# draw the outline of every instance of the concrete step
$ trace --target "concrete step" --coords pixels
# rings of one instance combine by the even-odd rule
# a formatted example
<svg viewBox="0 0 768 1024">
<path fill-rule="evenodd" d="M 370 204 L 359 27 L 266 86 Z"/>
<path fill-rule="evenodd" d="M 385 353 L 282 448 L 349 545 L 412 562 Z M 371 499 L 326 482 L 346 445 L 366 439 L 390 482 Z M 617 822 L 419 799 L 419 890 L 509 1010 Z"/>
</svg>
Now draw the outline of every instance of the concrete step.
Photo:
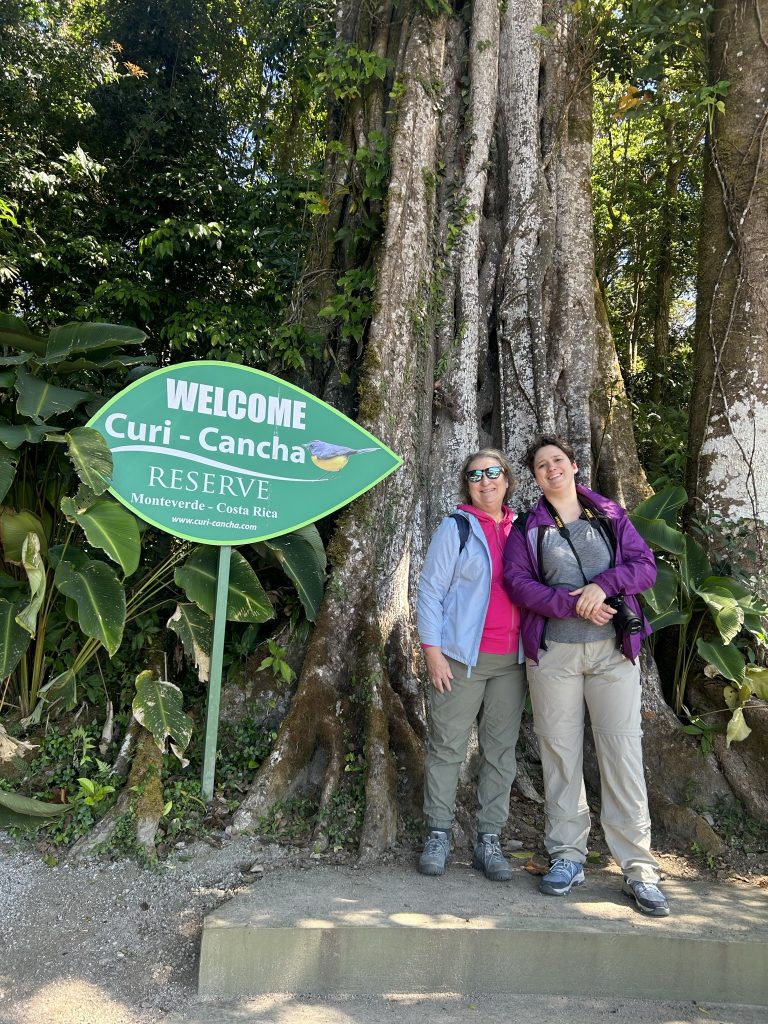
<svg viewBox="0 0 768 1024">
<path fill-rule="evenodd" d="M 538 879 L 519 867 L 510 883 L 492 883 L 458 859 L 441 878 L 422 878 L 410 864 L 358 869 L 351 867 L 322 867 L 269 874 L 204 920 L 199 973 L 199 996 L 204 999 L 232 1000 L 267 993 L 380 996 L 387 993 L 524 993 L 553 996 L 646 998 L 768 1006 L 768 899 L 765 891 L 742 884 L 719 885 L 669 879 L 662 884 L 673 910 L 670 918 L 648 918 L 621 894 L 621 876 L 612 869 L 587 870 L 587 884 L 563 898 L 542 896 L 537 889 Z"/>
</svg>

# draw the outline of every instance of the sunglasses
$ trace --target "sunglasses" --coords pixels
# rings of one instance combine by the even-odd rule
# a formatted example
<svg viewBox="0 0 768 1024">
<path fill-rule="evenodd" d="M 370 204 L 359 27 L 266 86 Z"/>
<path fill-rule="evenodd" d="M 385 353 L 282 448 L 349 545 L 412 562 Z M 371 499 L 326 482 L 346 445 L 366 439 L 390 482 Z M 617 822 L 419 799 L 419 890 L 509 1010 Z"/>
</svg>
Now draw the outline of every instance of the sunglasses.
<svg viewBox="0 0 768 1024">
<path fill-rule="evenodd" d="M 505 472 L 503 468 L 497 465 L 481 469 L 473 469 L 466 472 L 466 479 L 471 483 L 479 483 L 485 474 L 488 480 L 497 480 Z"/>
</svg>

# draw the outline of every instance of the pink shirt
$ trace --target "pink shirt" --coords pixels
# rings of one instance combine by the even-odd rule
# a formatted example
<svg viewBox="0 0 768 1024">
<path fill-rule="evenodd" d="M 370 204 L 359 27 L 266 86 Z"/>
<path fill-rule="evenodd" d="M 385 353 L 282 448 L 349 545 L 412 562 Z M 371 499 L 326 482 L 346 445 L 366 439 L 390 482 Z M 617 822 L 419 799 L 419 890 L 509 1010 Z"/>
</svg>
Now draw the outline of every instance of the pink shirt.
<svg viewBox="0 0 768 1024">
<path fill-rule="evenodd" d="M 515 517 L 513 511 L 506 505 L 502 507 L 503 517 L 499 524 L 488 514 L 472 505 L 458 505 L 460 509 L 476 517 L 479 521 L 487 542 L 491 558 L 492 567 L 491 594 L 480 644 L 480 651 L 485 653 L 500 654 L 510 654 L 518 651 L 520 619 L 518 608 L 510 599 L 503 585 L 503 551 Z"/>
</svg>

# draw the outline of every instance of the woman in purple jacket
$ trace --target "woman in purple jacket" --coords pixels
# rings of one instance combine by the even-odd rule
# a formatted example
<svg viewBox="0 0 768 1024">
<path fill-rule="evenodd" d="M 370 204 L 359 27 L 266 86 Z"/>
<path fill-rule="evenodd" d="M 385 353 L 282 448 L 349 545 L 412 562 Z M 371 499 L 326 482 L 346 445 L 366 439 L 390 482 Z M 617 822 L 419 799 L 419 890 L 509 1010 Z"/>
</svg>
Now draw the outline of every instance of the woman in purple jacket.
<svg viewBox="0 0 768 1024">
<path fill-rule="evenodd" d="M 601 778 L 601 822 L 608 845 L 624 875 L 622 891 L 647 915 L 668 916 L 668 902 L 658 887 L 659 865 L 650 852 L 650 821 L 642 758 L 639 672 L 637 658 L 643 637 L 651 633 L 635 596 L 652 585 L 657 574 L 653 554 L 634 528 L 622 506 L 576 483 L 577 466 L 571 444 L 555 435 L 541 435 L 529 446 L 524 459 L 544 494 L 521 528 L 511 530 L 505 549 L 504 581 L 511 599 L 520 607 L 522 635 L 534 717 L 542 761 L 545 796 L 545 841 L 551 867 L 540 883 L 541 892 L 561 897 L 583 883 L 590 819 L 583 778 L 584 705 L 588 706 Z"/>
</svg>

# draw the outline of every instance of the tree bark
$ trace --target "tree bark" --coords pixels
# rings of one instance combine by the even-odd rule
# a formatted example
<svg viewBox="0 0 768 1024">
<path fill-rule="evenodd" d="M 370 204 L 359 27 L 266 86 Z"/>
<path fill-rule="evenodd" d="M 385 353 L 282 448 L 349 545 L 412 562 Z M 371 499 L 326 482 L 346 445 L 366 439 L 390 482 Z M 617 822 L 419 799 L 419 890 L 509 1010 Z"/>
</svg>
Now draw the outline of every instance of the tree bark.
<svg viewBox="0 0 768 1024">
<path fill-rule="evenodd" d="M 768 150 L 765 143 L 768 126 L 768 40 L 759 4 L 742 0 L 718 0 L 713 16 L 709 58 L 709 82 L 729 81 L 724 112 L 714 111 L 706 153 L 698 288 L 693 395 L 691 403 L 688 489 L 697 513 L 723 521 L 747 523 L 752 529 L 753 542 L 743 546 L 744 568 L 763 574 L 768 521 L 768 452 L 764 440 L 768 432 L 768 192 Z M 747 561 L 748 548 L 754 560 Z"/>
<path fill-rule="evenodd" d="M 768 160 L 765 143 L 768 129 L 768 36 L 759 4 L 740 0 L 718 0 L 713 15 L 709 54 L 709 82 L 729 81 L 724 111 L 714 111 L 705 160 L 702 230 L 700 242 L 693 391 L 691 400 L 688 487 L 693 513 L 717 527 L 708 537 L 711 554 L 734 565 L 765 598 L 766 540 L 768 536 L 768 352 Z M 754 731 L 747 741 L 727 747 L 722 737 L 715 737 L 715 753 L 729 782 L 751 814 L 768 821 L 768 805 L 763 794 L 765 786 L 766 706 L 755 701 L 746 713 Z M 722 710 L 722 701 L 712 703 L 712 687 L 699 683 L 690 692 L 698 710 Z"/>
</svg>

